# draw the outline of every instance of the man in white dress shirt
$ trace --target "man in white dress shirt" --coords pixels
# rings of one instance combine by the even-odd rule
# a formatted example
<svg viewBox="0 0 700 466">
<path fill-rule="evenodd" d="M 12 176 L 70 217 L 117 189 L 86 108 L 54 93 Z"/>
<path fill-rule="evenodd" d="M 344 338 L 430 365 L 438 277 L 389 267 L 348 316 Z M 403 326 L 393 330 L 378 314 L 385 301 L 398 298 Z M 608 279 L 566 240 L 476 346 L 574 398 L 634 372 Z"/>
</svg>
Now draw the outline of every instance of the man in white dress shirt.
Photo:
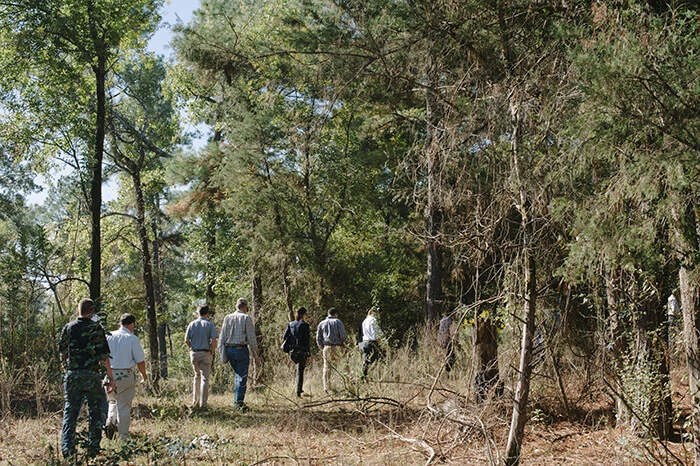
<svg viewBox="0 0 700 466">
<path fill-rule="evenodd" d="M 382 337 L 382 333 L 377 321 L 376 315 L 377 309 L 373 308 L 368 311 L 367 316 L 361 324 L 361 336 L 359 346 L 363 356 L 362 380 L 365 381 L 368 374 L 369 366 L 384 355 L 380 345 Z"/>
<path fill-rule="evenodd" d="M 131 314 L 126 313 L 120 317 L 120 328 L 107 336 L 110 352 L 110 358 L 115 388 L 107 393 L 109 404 L 108 416 L 105 429 L 108 438 L 113 438 L 116 429 L 118 433 L 121 440 L 127 439 L 129 435 L 131 405 L 135 394 L 137 379 L 133 369 L 136 365 L 145 383 L 147 379 L 144 351 L 138 338 L 134 333 L 135 323 L 135 317 Z"/>
</svg>

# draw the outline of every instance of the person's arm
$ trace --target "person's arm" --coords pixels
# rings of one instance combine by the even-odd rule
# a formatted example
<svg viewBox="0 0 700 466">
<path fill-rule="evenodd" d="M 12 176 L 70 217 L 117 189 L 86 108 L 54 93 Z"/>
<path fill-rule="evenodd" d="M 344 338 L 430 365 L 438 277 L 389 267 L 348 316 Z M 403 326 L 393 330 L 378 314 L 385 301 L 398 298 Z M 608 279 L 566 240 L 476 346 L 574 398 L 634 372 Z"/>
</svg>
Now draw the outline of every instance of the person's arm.
<svg viewBox="0 0 700 466">
<path fill-rule="evenodd" d="M 300 333 L 299 344 L 307 354 L 310 350 L 310 329 L 308 325 L 304 323 L 300 326 L 299 331 Z"/>
<path fill-rule="evenodd" d="M 322 328 L 320 323 L 317 328 L 316 341 L 316 343 L 319 348 L 319 349 L 323 349 L 324 345 L 323 346 Z"/>
<path fill-rule="evenodd" d="M 224 363 L 228 362 L 228 359 L 226 355 L 225 347 L 226 341 L 228 337 L 228 320 L 225 316 L 221 329 L 220 334 L 220 338 L 218 341 L 218 348 L 221 362 Z"/>
<path fill-rule="evenodd" d="M 210 350 L 212 355 L 214 354 L 217 348 L 217 340 L 219 335 L 213 322 L 209 321 L 210 335 Z"/>
<path fill-rule="evenodd" d="M 136 363 L 137 367 L 141 374 L 145 383 L 148 379 L 146 371 L 145 354 L 140 342 L 136 336 L 132 337 L 133 344 L 132 349 L 132 355 L 133 359 Z"/>
<path fill-rule="evenodd" d="M 109 354 L 104 360 L 99 363 L 104 366 L 106 370 L 107 380 L 108 382 L 106 386 L 108 392 L 112 392 L 115 387 L 115 383 L 113 377 L 110 361 Z"/>
<path fill-rule="evenodd" d="M 61 364 L 62 369 L 67 370 L 68 350 L 69 343 L 68 336 L 66 331 L 66 327 L 63 327 L 59 337 L 59 353 Z"/>
<path fill-rule="evenodd" d="M 346 332 L 344 328 L 344 324 L 339 320 L 338 319 L 339 326 L 338 330 L 340 339 L 341 340 L 341 344 L 345 345 L 346 336 L 347 338 Z"/>
<path fill-rule="evenodd" d="M 190 336 L 191 329 L 191 325 L 192 324 L 188 325 L 185 335 L 184 340 L 185 343 L 188 348 L 191 349 L 191 334 Z"/>
<path fill-rule="evenodd" d="M 146 365 L 145 361 L 141 361 L 136 364 L 138 369 L 140 372 L 142 376 L 144 382 L 146 382 L 148 379 L 146 371 Z"/>
<path fill-rule="evenodd" d="M 246 337 L 249 348 L 252 355 L 255 360 L 258 361 L 258 351 L 257 340 L 256 336 L 255 329 L 252 318 L 249 316 L 247 316 L 246 321 Z"/>
</svg>

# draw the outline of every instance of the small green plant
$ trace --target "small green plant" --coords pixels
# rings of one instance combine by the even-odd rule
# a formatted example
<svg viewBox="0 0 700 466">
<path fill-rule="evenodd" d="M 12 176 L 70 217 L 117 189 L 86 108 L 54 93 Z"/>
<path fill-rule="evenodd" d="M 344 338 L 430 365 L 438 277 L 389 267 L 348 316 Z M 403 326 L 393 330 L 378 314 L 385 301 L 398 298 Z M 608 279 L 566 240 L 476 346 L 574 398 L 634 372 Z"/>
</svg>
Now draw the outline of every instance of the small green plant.
<svg viewBox="0 0 700 466">
<path fill-rule="evenodd" d="M 548 414 L 541 409 L 536 408 L 531 411 L 531 422 L 535 424 L 546 425 L 544 424 L 549 424 L 550 419 Z"/>
</svg>

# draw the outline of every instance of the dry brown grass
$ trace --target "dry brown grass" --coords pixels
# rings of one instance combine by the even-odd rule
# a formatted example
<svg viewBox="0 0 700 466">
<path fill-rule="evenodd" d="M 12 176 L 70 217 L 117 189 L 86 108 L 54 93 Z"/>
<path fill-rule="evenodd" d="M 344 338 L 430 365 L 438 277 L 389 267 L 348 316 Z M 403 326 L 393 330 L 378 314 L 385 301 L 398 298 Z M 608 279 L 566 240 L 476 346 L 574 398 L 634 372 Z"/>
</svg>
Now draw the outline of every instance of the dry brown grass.
<svg viewBox="0 0 700 466">
<path fill-rule="evenodd" d="M 204 412 L 188 408 L 190 378 L 185 374 L 174 376 L 164 384 L 161 397 L 149 396 L 142 386 L 137 393 L 129 444 L 103 440 L 104 452 L 91 464 L 226 465 L 424 465 L 430 460 L 432 464 L 481 465 L 500 464 L 508 433 L 511 402 L 508 384 L 503 398 L 479 406 L 473 402 L 469 370 L 458 370 L 449 376 L 442 374 L 432 390 L 439 363 L 439 355 L 428 351 L 419 356 L 404 348 L 389 354 L 390 365 L 385 361 L 372 368 L 372 380 L 365 385 L 359 382 L 359 357 L 354 351 L 348 355 L 349 362 L 335 378 L 337 392 L 330 396 L 323 395 L 320 384 L 320 365 L 317 358 L 307 372 L 306 396 L 299 401 L 294 395 L 293 368 L 282 360 L 267 370 L 267 384 L 250 388 L 246 400 L 251 409 L 246 412 L 233 411 L 231 387 L 223 386 L 224 373 L 210 398 L 210 408 Z M 613 427 L 609 399 L 603 392 L 582 384 L 572 375 L 566 386 L 575 409 L 570 420 L 564 420 L 554 384 L 544 378 L 537 379 L 533 388 L 531 417 L 523 447 L 523 465 L 620 465 L 675 464 L 673 458 L 658 441 L 640 439 L 623 430 Z M 0 465 L 61 464 L 59 452 L 61 411 L 53 408 L 39 418 L 7 416 L 0 421 Z M 691 456 L 682 442 L 665 444 L 673 455 L 689 465 Z"/>
</svg>

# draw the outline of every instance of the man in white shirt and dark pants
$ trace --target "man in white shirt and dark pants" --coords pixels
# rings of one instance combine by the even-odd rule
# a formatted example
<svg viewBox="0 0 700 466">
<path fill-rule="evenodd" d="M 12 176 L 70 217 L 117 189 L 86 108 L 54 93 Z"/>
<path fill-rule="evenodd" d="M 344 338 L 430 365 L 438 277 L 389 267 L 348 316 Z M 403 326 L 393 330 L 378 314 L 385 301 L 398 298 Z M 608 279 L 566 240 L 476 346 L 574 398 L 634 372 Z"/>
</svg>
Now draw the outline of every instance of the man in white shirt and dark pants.
<svg viewBox="0 0 700 466">
<path fill-rule="evenodd" d="M 369 366 L 382 356 L 382 351 L 379 343 L 382 337 L 382 333 L 377 321 L 375 308 L 371 308 L 368 312 L 367 316 L 361 324 L 361 330 L 362 334 L 358 345 L 363 355 L 363 359 L 362 380 L 365 381 L 368 374 Z"/>
<path fill-rule="evenodd" d="M 107 336 L 110 352 L 110 358 L 115 388 L 107 393 L 109 404 L 108 416 L 105 430 L 108 438 L 113 438 L 115 430 L 118 430 L 119 438 L 123 440 L 127 439 L 129 435 L 131 405 L 134 397 L 137 380 L 133 369 L 136 365 L 145 383 L 147 379 L 144 351 L 138 338 L 134 333 L 135 323 L 135 317 L 131 314 L 126 313 L 120 317 L 120 328 Z"/>
</svg>

